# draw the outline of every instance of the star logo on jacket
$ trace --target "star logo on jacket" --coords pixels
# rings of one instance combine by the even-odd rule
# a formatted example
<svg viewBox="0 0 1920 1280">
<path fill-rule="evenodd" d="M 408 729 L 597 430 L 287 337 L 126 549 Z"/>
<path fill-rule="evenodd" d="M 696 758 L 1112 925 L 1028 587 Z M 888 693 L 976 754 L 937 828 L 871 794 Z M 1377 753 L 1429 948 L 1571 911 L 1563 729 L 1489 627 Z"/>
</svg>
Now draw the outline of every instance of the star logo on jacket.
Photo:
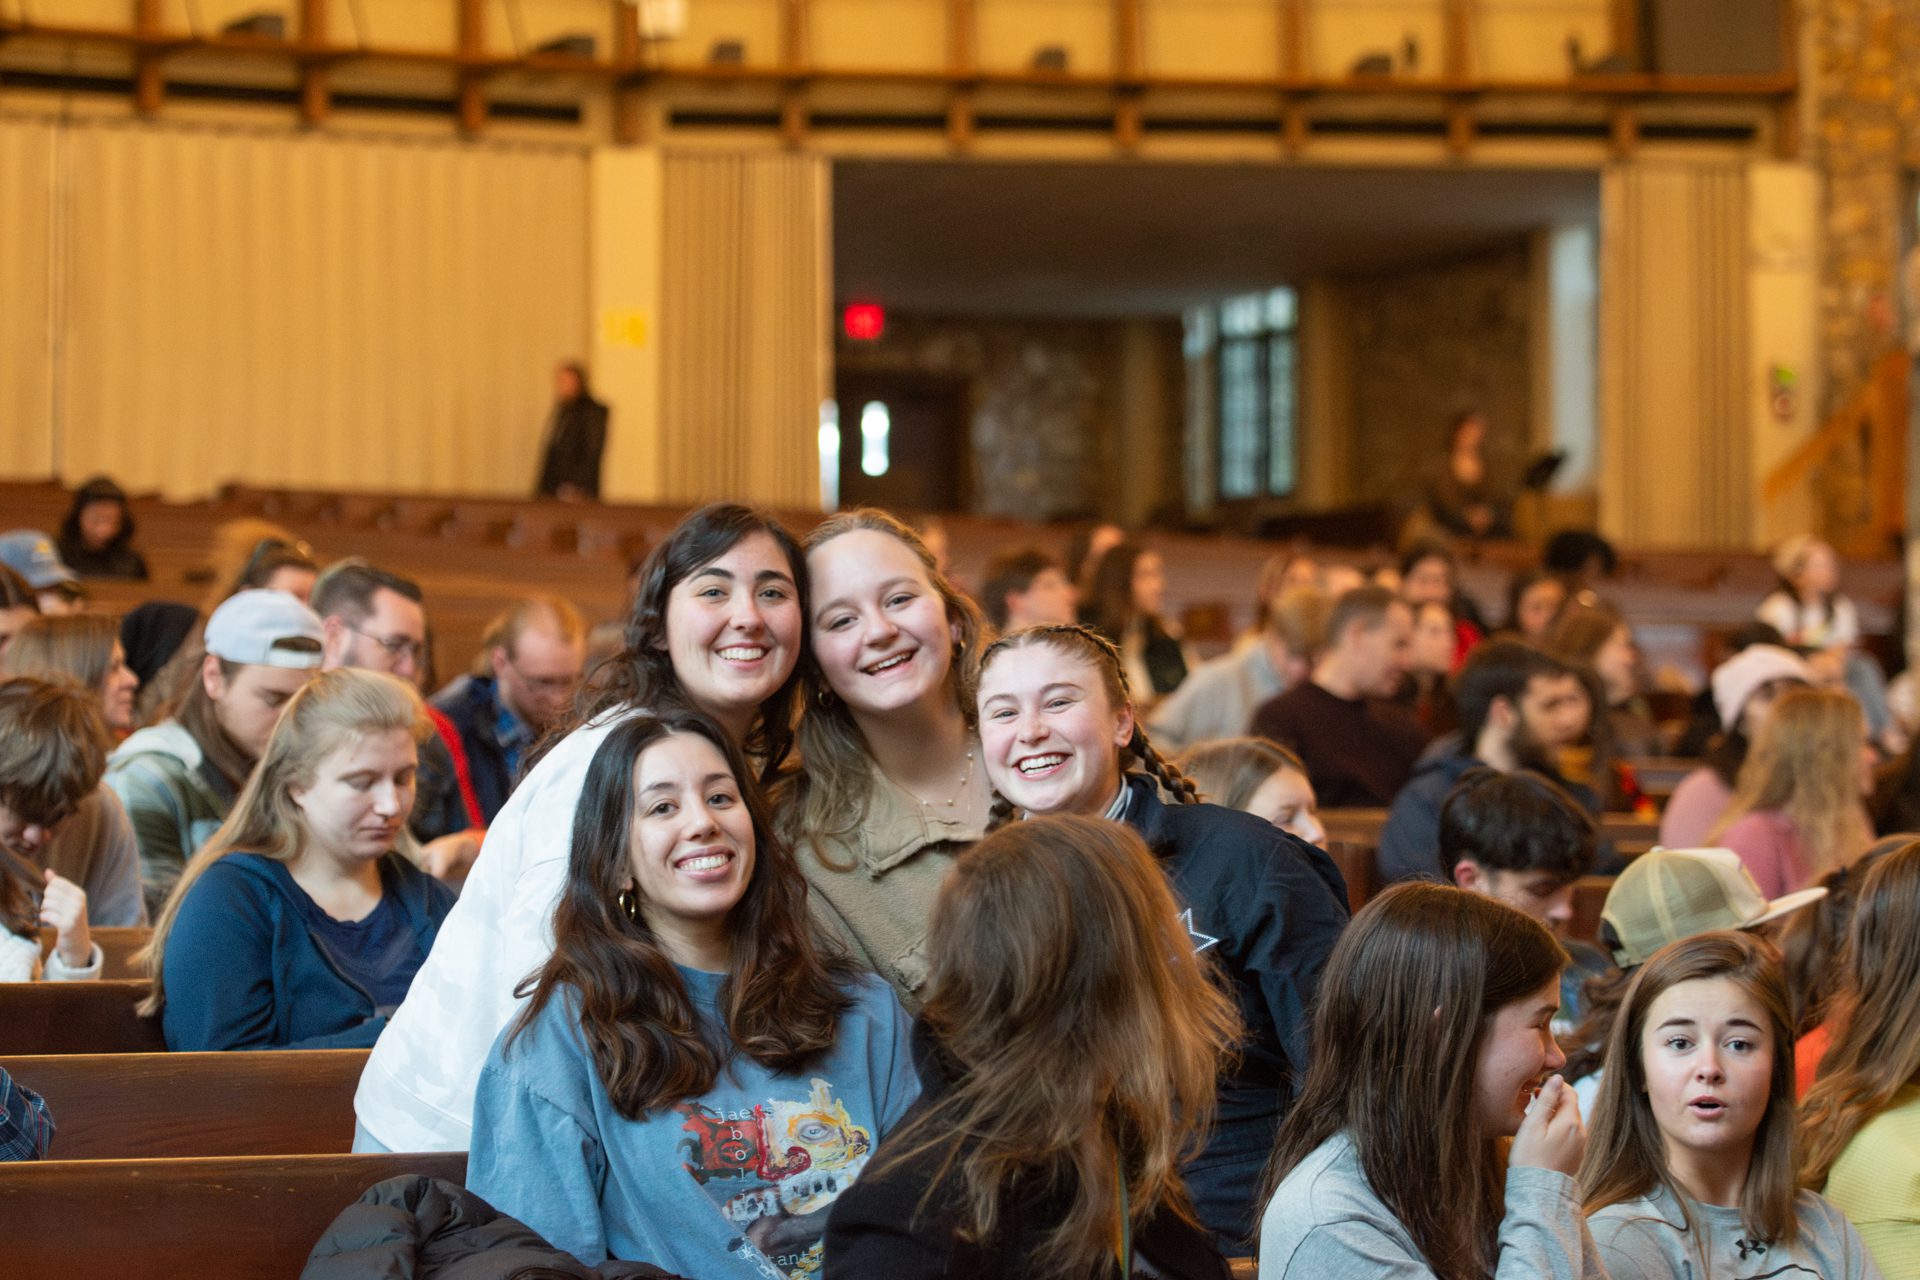
<svg viewBox="0 0 1920 1280">
<path fill-rule="evenodd" d="M 1194 927 L 1192 908 L 1183 910 L 1179 918 L 1193 942 L 1195 954 L 1202 952 L 1218 943 L 1219 939 L 1200 932 Z"/>
</svg>

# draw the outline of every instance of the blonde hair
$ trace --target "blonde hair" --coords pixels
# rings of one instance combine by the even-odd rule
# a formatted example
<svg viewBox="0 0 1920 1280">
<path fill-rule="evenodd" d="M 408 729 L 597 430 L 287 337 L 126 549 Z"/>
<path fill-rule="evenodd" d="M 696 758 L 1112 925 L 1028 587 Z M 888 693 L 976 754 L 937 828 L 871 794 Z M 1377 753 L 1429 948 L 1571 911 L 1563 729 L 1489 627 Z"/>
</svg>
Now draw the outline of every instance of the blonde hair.
<svg viewBox="0 0 1920 1280">
<path fill-rule="evenodd" d="M 1799 833 L 1803 868 L 1810 884 L 1859 859 L 1873 839 L 1858 785 L 1858 762 L 1865 722 L 1857 702 L 1848 693 L 1822 689 L 1797 689 L 1784 694 L 1774 706 L 1740 770 L 1735 793 L 1725 815 L 1709 835 L 1710 843 L 1746 814 L 1763 811 L 1778 812 L 1790 820 Z"/>
<path fill-rule="evenodd" d="M 35 678 L 51 682 L 75 684 L 89 693 L 99 694 L 112 665 L 112 652 L 118 640 L 118 625 L 112 617 L 96 614 L 38 616 L 30 620 L 13 636 L 0 666 L 8 676 Z"/>
<path fill-rule="evenodd" d="M 853 865 L 834 862 L 826 856 L 825 842 L 846 839 L 866 817 L 877 765 L 851 712 L 832 690 L 810 650 L 802 664 L 805 711 L 795 736 L 806 768 L 796 774 L 779 810 L 780 833 L 797 848 L 804 839 L 822 863 L 835 870 L 851 870 Z M 969 727 L 975 719 L 968 692 L 989 627 L 978 606 L 941 573 L 921 536 L 890 513 L 874 508 L 855 508 L 822 521 L 803 541 L 808 556 L 834 539 L 858 531 L 878 532 L 900 541 L 915 557 L 958 633 L 946 684 Z"/>
<path fill-rule="evenodd" d="M 1801 1103 L 1801 1184 L 1816 1191 L 1824 1188 L 1833 1165 L 1862 1128 L 1890 1104 L 1897 1091 L 1920 1078 L 1920 1009 L 1911 996 L 1920 979 L 1920 841 L 1883 855 L 1868 873 L 1850 929 L 1843 960 L 1844 1006 L 1815 1082 Z"/>
<path fill-rule="evenodd" d="M 134 956 L 135 966 L 145 966 L 152 976 L 152 993 L 140 1007 L 142 1014 L 158 1015 L 165 1006 L 163 959 L 167 941 L 182 904 L 199 878 L 214 864 L 233 853 L 258 854 L 284 863 L 296 860 L 308 843 L 305 817 L 291 792 L 312 784 L 322 763 L 337 749 L 364 736 L 401 729 L 420 744 L 433 731 L 423 703 L 412 686 L 392 676 L 360 669 L 345 668 L 316 675 L 287 702 L 260 761 L 248 778 L 225 822 L 189 861 L 159 915 L 149 947 Z M 403 826 L 394 848 L 411 861 L 417 850 L 411 833 Z"/>
</svg>

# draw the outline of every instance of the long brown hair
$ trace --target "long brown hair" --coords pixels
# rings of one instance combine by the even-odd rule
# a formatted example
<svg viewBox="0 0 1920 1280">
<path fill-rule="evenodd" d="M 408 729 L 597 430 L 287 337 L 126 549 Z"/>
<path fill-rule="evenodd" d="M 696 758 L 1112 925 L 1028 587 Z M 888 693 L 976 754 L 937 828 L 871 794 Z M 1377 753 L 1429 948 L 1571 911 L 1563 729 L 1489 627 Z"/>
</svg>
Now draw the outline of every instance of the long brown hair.
<svg viewBox="0 0 1920 1280">
<path fill-rule="evenodd" d="M 1316 1148 L 1339 1133 L 1349 1135 L 1370 1186 L 1409 1233 L 1428 1265 L 1443 1280 L 1480 1278 L 1492 1271 L 1498 1225 L 1504 1213 L 1503 1177 L 1494 1136 L 1481 1131 L 1473 1113 L 1479 1048 L 1494 1014 L 1551 982 L 1567 963 L 1567 953 L 1541 924 L 1500 902 L 1448 886 L 1415 882 L 1395 886 L 1363 907 L 1334 946 L 1319 987 L 1312 1029 L 1312 1058 L 1301 1094 L 1280 1130 L 1262 1201 Z"/>
<path fill-rule="evenodd" d="M 1135 706 L 1121 653 L 1115 642 L 1081 624 L 1035 625 L 1007 634 L 990 645 L 980 657 L 971 685 L 968 702 L 976 700 L 980 681 L 991 664 L 1008 653 L 1032 646 L 1046 647 L 1094 668 L 1115 711 Z M 1155 750 L 1140 717 L 1135 715 L 1132 735 L 1123 752 L 1120 769 L 1125 771 L 1128 752 L 1167 794 L 1181 804 L 1198 803 L 1200 793 L 1194 782 Z M 1013 819 L 1015 806 L 996 792 L 993 798 L 989 830 L 996 830 Z"/>
<path fill-rule="evenodd" d="M 1860 1129 L 1884 1108 L 1899 1089 L 1920 1077 L 1920 1006 L 1912 997 L 1920 982 L 1920 841 L 1881 857 L 1868 873 L 1849 932 L 1843 967 L 1847 1009 L 1820 1064 L 1818 1077 L 1801 1105 L 1801 1134 L 1805 1150 L 1800 1168 L 1800 1183 L 1817 1191 L 1824 1186 L 1835 1161 Z"/>
<path fill-rule="evenodd" d="M 229 688 L 246 665 L 207 654 L 203 638 L 193 649 L 182 675 L 183 682 L 173 704 L 164 709 L 164 718 L 175 720 L 187 731 L 201 751 L 206 762 L 236 790 L 247 781 L 256 763 L 219 722 L 215 700 L 206 688 L 205 663 L 210 656 L 218 664 L 223 679 Z"/>
<path fill-rule="evenodd" d="M 1860 707 L 1850 694 L 1835 690 L 1811 688 L 1789 690 L 1775 703 L 1740 770 L 1737 787 L 1724 816 L 1709 835 L 1710 843 L 1745 814 L 1775 810 L 1793 822 L 1798 832 L 1804 867 L 1810 883 L 1857 859 L 1872 841 L 1856 777 L 1864 723 Z"/>
<path fill-rule="evenodd" d="M 839 870 L 852 869 L 826 857 L 826 844 L 847 839 L 866 817 L 877 768 L 868 746 L 851 712 L 832 690 L 810 649 L 802 661 L 806 709 L 796 736 L 805 770 L 796 775 L 781 807 L 782 832 L 795 844 L 805 838 L 820 861 Z M 970 726 L 975 718 L 968 692 L 988 627 L 978 606 L 942 574 L 921 536 L 890 513 L 874 508 L 855 508 L 826 519 L 806 537 L 804 547 L 808 556 L 836 538 L 858 531 L 878 532 L 897 539 L 913 554 L 945 608 L 947 621 L 959 630 L 947 681 L 958 708 Z M 810 611 L 805 624 L 811 630 Z"/>
<path fill-rule="evenodd" d="M 776 1071 L 795 1071 L 832 1046 L 840 1016 L 851 1002 L 842 985 L 852 966 L 817 947 L 807 919 L 806 886 L 786 845 L 773 834 L 765 803 L 741 748 L 720 725 L 694 710 L 671 709 L 626 720 L 609 732 L 589 765 L 574 823 L 566 883 L 553 918 L 554 948 L 550 958 L 517 986 L 516 995 L 530 997 L 510 1032 L 509 1043 L 566 987 L 579 999 L 578 1021 L 603 1085 L 620 1114 L 636 1120 L 652 1109 L 707 1092 L 734 1051 Z M 732 959 L 719 997 L 728 1044 L 718 1048 L 700 1033 L 700 1018 L 679 972 L 641 913 L 630 919 L 616 901 L 631 876 L 628 832 L 636 810 L 634 771 L 645 750 L 675 734 L 697 735 L 719 750 L 739 787 L 754 833 L 755 860 L 745 893 L 726 919 Z"/>
<path fill-rule="evenodd" d="M 1208 960 L 1194 951 L 1163 873 L 1138 834 L 1119 824 L 1077 815 L 1021 822 L 978 843 L 957 864 L 939 892 L 928 942 L 930 973 L 924 1018 L 944 1059 L 955 1069 L 955 1085 L 880 1148 L 877 1169 L 936 1155 L 939 1162 L 915 1213 L 951 1208 L 963 1240 L 990 1239 L 1006 1197 L 1037 1186 L 1066 1189 L 1068 1202 L 1035 1251 L 1030 1274 L 1041 1277 L 1084 1276 L 1112 1254 L 1120 1200 L 1115 1171 L 1123 1172 L 1129 1220 L 1136 1228 L 1164 1207 L 1194 1220 L 1179 1169 L 1208 1133 L 1222 1059 L 1239 1034 L 1233 1001 L 1210 979 Z"/>
<path fill-rule="evenodd" d="M 114 617 L 98 614 L 40 616 L 32 619 L 15 634 L 0 665 L 8 675 L 71 683 L 98 697 L 112 666 L 113 649 L 118 642 L 118 626 Z"/>
<path fill-rule="evenodd" d="M 216 862 L 235 853 L 253 853 L 284 862 L 294 862 L 307 847 L 307 822 L 292 792 L 311 785 L 321 764 L 338 748 L 371 734 L 404 729 L 418 744 L 434 731 L 416 689 L 391 675 L 361 669 L 345 668 L 314 675 L 285 705 L 258 766 L 253 769 L 226 820 L 202 848 L 189 859 L 158 917 L 149 946 L 132 958 L 152 975 L 152 991 L 140 1008 L 148 1016 L 165 1008 L 164 951 L 181 906 L 198 879 Z M 394 849 L 411 862 L 417 852 L 413 835 L 403 824 Z"/>
<path fill-rule="evenodd" d="M 1595 1105 L 1579 1179 L 1587 1214 L 1616 1203 L 1641 1198 L 1662 1186 L 1679 1202 L 1689 1233 L 1695 1228 L 1687 1197 L 1668 1170 L 1663 1139 L 1648 1100 L 1643 1045 L 1650 1010 L 1658 997 L 1684 981 L 1727 978 L 1760 1004 L 1766 1016 L 1773 1051 L 1768 1105 L 1757 1130 L 1740 1206 L 1745 1229 L 1765 1242 L 1791 1243 L 1796 1236 L 1795 1193 L 1794 1036 L 1780 954 L 1770 942 L 1746 932 L 1716 931 L 1670 943 L 1653 954 L 1636 972 L 1608 1041 L 1605 1072 Z"/>
</svg>

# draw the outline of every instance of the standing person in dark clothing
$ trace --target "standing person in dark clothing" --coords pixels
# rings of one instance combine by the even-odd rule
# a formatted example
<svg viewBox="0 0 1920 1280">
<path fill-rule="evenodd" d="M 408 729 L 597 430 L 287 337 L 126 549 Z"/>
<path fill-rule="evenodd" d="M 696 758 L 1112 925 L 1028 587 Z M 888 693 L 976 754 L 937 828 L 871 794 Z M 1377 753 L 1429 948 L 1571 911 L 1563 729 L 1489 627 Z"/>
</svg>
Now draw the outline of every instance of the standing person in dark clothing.
<svg viewBox="0 0 1920 1280">
<path fill-rule="evenodd" d="M 538 496 L 575 500 L 599 498 L 601 469 L 609 416 L 608 407 L 592 397 L 585 366 L 577 362 L 566 362 L 555 370 L 556 403 L 548 423 L 544 459 L 536 492 Z"/>
<path fill-rule="evenodd" d="M 1426 738 L 1408 712 L 1383 700 L 1392 696 L 1403 677 L 1412 629 L 1411 608 L 1384 587 L 1367 586 L 1348 591 L 1333 606 L 1311 676 L 1259 707 L 1249 731 L 1295 749 L 1306 763 L 1322 806 L 1327 808 L 1386 807 L 1410 778 Z"/>
<path fill-rule="evenodd" d="M 73 502 L 60 528 L 57 544 L 61 559 L 83 578 L 112 578 L 146 580 L 150 575 L 143 557 L 130 546 L 136 528 L 124 492 L 113 480 L 101 475 L 87 481 L 75 493 Z"/>
</svg>

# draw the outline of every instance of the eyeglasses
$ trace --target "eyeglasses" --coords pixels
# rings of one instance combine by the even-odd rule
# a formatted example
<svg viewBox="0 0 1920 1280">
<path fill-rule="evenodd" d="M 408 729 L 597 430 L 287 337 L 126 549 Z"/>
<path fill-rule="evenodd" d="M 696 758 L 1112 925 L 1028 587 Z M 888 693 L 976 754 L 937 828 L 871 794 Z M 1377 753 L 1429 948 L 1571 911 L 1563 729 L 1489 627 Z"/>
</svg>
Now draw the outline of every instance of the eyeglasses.
<svg viewBox="0 0 1920 1280">
<path fill-rule="evenodd" d="M 402 636 L 380 636 L 356 627 L 349 627 L 355 634 L 374 641 L 392 658 L 410 657 L 417 662 L 421 660 L 425 652 L 425 642 Z"/>
</svg>

